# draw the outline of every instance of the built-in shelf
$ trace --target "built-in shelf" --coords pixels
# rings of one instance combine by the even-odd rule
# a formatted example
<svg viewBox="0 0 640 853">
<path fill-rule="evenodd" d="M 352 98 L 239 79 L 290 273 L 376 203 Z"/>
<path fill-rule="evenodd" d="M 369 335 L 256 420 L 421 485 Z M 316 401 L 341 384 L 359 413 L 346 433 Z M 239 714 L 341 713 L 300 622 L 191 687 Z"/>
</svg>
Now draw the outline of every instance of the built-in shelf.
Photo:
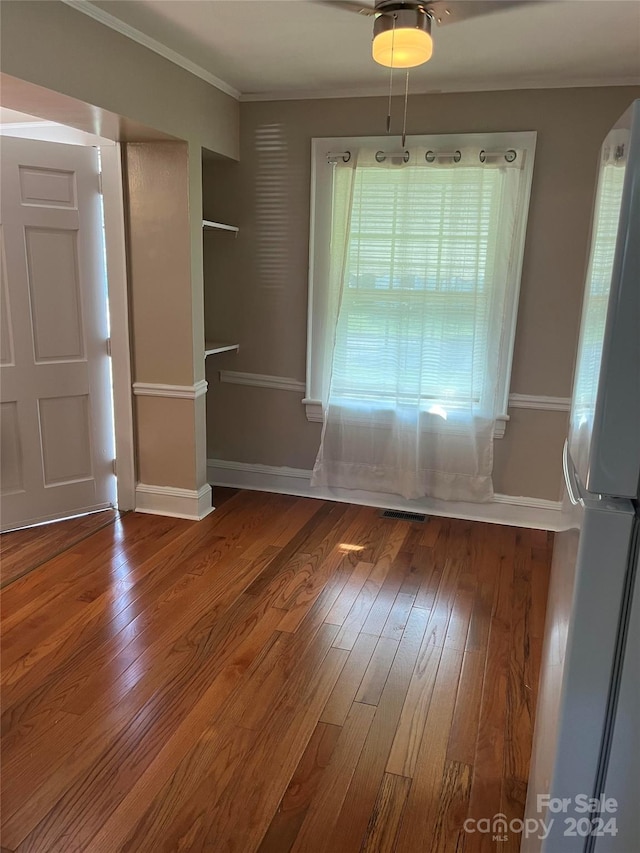
<svg viewBox="0 0 640 853">
<path fill-rule="evenodd" d="M 236 235 L 239 231 L 238 227 L 222 223 L 212 221 L 208 220 L 203 220 L 202 225 L 204 230 L 213 230 L 230 232 Z"/>
<path fill-rule="evenodd" d="M 210 355 L 226 352 L 239 350 L 239 344 L 217 341 L 205 341 L 205 358 Z"/>
</svg>

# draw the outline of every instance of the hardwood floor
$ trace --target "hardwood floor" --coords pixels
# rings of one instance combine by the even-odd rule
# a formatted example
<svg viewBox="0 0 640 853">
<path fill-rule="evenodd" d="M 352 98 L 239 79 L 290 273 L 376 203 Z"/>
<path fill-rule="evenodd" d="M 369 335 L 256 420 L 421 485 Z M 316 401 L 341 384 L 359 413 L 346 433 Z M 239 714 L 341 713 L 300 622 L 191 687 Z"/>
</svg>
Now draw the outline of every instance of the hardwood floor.
<svg viewBox="0 0 640 853">
<path fill-rule="evenodd" d="M 115 521 L 120 513 L 110 509 L 91 514 L 0 534 L 0 589 L 42 564 L 103 527 Z"/>
<path fill-rule="evenodd" d="M 375 509 L 276 495 L 238 491 L 201 523 L 130 513 L 5 588 L 2 599 L 2 850 L 47 852 L 206 851 L 329 853 L 518 850 L 518 837 L 496 846 L 488 835 L 463 833 L 465 818 L 523 815 L 551 546 L 548 533 L 438 518 L 419 524 L 382 519 Z"/>
</svg>

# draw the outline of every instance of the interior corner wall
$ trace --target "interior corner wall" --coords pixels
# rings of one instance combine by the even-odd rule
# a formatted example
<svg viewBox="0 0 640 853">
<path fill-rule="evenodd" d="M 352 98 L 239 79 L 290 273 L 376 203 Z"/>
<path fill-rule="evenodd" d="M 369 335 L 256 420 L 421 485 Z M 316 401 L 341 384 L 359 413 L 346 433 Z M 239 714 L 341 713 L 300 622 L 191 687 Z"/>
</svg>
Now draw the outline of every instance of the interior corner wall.
<svg viewBox="0 0 640 853">
<path fill-rule="evenodd" d="M 186 142 L 130 143 L 125 145 L 126 176 L 128 188 L 128 233 L 132 350 L 136 382 L 189 385 L 193 383 L 193 373 L 190 222 L 188 189 L 189 181 L 188 146 Z"/>
<path fill-rule="evenodd" d="M 241 103 L 240 163 L 235 164 L 205 163 L 204 207 L 207 218 L 227 220 L 241 227 L 237 240 L 214 236 L 205 240 L 205 302 L 208 334 L 240 343 L 240 352 L 207 359 L 209 459 L 311 469 L 319 445 L 321 425 L 307 422 L 300 392 L 219 382 L 220 369 L 305 380 L 310 190 L 310 150 L 312 137 L 382 135 L 387 111 L 385 98 L 365 98 Z M 608 130 L 640 91 L 636 86 L 424 95 L 409 98 L 408 132 L 412 134 L 518 131 L 538 131 L 537 144 L 511 381 L 511 394 L 559 398 L 570 397 L 583 289 L 599 147 Z M 539 409 L 512 408 L 504 439 L 494 441 L 494 485 L 497 493 L 557 501 L 561 484 L 561 451 L 567 428 L 567 412 Z M 400 99 L 396 99 L 394 115 L 401 115 Z"/>
<path fill-rule="evenodd" d="M 188 191 L 190 218 L 191 296 L 191 323 L 192 329 L 191 342 L 194 385 L 205 379 L 205 330 L 203 264 L 203 229 L 202 225 L 203 213 L 203 193 L 202 148 L 190 143 L 188 160 L 189 170 Z M 196 490 L 207 484 L 207 449 L 206 396 L 202 395 L 194 399 L 194 441 Z"/>
<path fill-rule="evenodd" d="M 193 273 L 190 204 L 191 162 L 190 147 L 186 142 L 158 142 L 154 143 L 129 143 L 124 147 L 128 198 L 127 234 L 129 250 L 130 317 L 136 410 L 138 477 L 145 484 L 197 490 L 207 481 L 204 469 L 206 454 L 197 437 L 203 433 L 204 407 L 196 396 L 175 398 L 175 389 L 192 389 L 202 377 L 194 373 L 194 338 L 199 337 L 199 362 L 204 363 L 202 334 L 193 333 L 197 317 L 192 296 L 194 288 Z M 200 215 L 196 224 L 201 232 Z"/>
</svg>

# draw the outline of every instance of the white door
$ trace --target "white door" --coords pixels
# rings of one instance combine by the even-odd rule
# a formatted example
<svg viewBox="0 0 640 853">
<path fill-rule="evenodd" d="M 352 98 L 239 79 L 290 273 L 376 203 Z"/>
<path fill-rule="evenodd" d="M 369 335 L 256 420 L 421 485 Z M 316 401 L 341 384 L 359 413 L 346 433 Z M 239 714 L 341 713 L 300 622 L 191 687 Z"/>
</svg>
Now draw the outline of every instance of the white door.
<svg viewBox="0 0 640 853">
<path fill-rule="evenodd" d="M 98 158 L 97 149 L 3 137 L 0 141 L 0 260 L 1 288 L 0 371 L 1 416 L 0 427 L 0 526 L 2 530 L 115 505 L 114 453 L 110 367 L 107 348 L 108 322 Z"/>
</svg>

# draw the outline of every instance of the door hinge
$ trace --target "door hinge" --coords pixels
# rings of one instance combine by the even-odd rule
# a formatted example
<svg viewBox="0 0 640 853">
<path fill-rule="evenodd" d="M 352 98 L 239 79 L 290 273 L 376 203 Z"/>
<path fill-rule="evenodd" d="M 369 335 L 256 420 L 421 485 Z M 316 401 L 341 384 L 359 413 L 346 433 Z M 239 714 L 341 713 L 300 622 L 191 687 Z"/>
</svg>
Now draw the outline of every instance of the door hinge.
<svg viewBox="0 0 640 853">
<path fill-rule="evenodd" d="M 112 461 L 112 473 L 115 475 L 117 475 L 117 460 L 114 458 Z"/>
<path fill-rule="evenodd" d="M 98 190 L 99 194 L 103 195 L 103 174 L 101 170 L 99 173 L 98 171 Z"/>
<path fill-rule="evenodd" d="M 112 355 L 112 352 L 111 339 L 109 336 L 105 341 L 106 350 L 109 357 L 113 356 Z"/>
</svg>

